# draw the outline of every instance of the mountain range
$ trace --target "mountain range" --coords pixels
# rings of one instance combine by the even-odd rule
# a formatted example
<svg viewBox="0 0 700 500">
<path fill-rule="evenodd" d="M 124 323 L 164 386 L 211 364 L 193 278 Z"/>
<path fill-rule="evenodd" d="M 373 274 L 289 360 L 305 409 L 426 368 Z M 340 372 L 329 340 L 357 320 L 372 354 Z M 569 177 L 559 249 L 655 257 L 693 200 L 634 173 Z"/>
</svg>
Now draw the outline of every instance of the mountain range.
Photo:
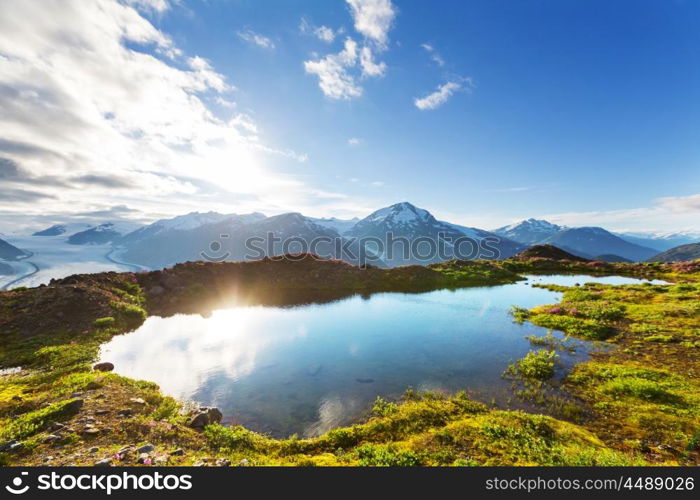
<svg viewBox="0 0 700 500">
<path fill-rule="evenodd" d="M 324 219 L 306 217 L 298 213 L 290 213 L 269 217 L 259 213 L 239 214 L 194 213 L 172 219 L 159 221 L 124 236 L 114 242 L 124 260 L 156 268 L 190 260 L 237 260 L 309 250 L 322 256 L 341 259 L 354 263 L 362 262 L 384 267 L 420 263 L 428 263 L 457 257 L 461 250 L 463 256 L 486 258 L 507 258 L 524 249 L 523 245 L 479 229 L 459 226 L 437 220 L 430 213 L 407 202 L 403 202 L 379 210 L 360 220 Z M 420 239 L 444 242 L 443 254 L 421 259 L 415 253 L 427 254 L 430 249 L 420 249 Z M 476 244 L 465 243 L 465 248 L 455 249 L 453 240 L 471 238 Z M 487 237 L 494 239 L 492 251 L 482 248 L 479 244 Z M 389 248 L 375 244 L 377 240 L 384 242 L 391 237 L 396 243 Z M 246 248 L 246 241 L 255 243 L 255 249 Z M 405 254 L 403 250 L 411 250 L 410 245 L 416 245 L 415 251 Z M 319 244 L 311 249 L 309 245 L 315 239 Z"/>
<path fill-rule="evenodd" d="M 577 227 L 573 228 L 556 225 L 544 220 L 528 219 L 518 223 L 496 229 L 495 233 L 512 239 L 521 243 L 530 245 L 539 244 L 551 244 L 581 257 L 592 259 L 610 261 L 642 261 L 652 258 L 659 253 L 673 247 L 675 242 L 693 240 L 691 234 L 646 235 L 646 236 L 610 232 L 600 227 Z M 699 234 L 694 241 L 700 240 Z"/>
<path fill-rule="evenodd" d="M 354 263 L 364 262 L 383 267 L 411 264 L 424 264 L 454 258 L 508 258 L 534 245 L 552 245 L 581 258 L 611 261 L 640 261 L 658 259 L 673 259 L 695 255 L 684 250 L 667 252 L 675 242 L 700 241 L 700 234 L 686 233 L 655 235 L 640 233 L 614 233 L 599 227 L 568 227 L 532 218 L 490 231 L 437 220 L 431 213 L 408 202 L 402 202 L 380 209 L 361 219 L 315 218 L 296 213 L 287 213 L 269 217 L 261 213 L 238 214 L 204 213 L 195 212 L 137 227 L 127 222 L 106 222 L 98 225 L 78 224 L 55 224 L 32 235 L 38 238 L 61 239 L 73 245 L 106 245 L 113 248 L 113 258 L 154 269 L 167 267 L 180 262 L 199 260 L 242 260 L 302 251 L 312 251 L 324 257 L 341 259 Z M 0 259 L 11 260 L 27 255 L 24 251 L 0 239 Z M 390 248 L 376 244 L 390 242 L 392 237 L 394 243 Z M 437 242 L 439 249 L 430 248 L 431 242 Z M 313 249 L 307 245 L 313 241 L 319 242 Z"/>
</svg>

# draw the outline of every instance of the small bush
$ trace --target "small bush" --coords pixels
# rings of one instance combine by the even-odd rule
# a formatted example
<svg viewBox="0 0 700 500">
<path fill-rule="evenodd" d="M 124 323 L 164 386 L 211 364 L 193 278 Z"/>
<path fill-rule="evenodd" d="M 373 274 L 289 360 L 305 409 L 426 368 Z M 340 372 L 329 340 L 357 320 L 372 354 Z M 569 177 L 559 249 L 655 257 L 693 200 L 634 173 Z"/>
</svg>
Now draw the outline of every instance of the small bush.
<svg viewBox="0 0 700 500">
<path fill-rule="evenodd" d="M 522 323 L 530 317 L 532 313 L 528 309 L 520 307 L 514 305 L 511 306 L 510 313 L 513 317 L 516 322 Z"/>
<path fill-rule="evenodd" d="M 539 350 L 541 351 L 531 351 L 525 356 L 508 367 L 505 373 L 507 375 L 521 376 L 528 379 L 545 380 L 553 377 L 555 363 L 558 356 L 554 351 Z"/>
<path fill-rule="evenodd" d="M 398 411 L 398 407 L 395 403 L 389 402 L 378 396 L 377 397 L 374 403 L 372 412 L 376 415 L 381 417 L 385 417 L 393 414 Z"/>
</svg>

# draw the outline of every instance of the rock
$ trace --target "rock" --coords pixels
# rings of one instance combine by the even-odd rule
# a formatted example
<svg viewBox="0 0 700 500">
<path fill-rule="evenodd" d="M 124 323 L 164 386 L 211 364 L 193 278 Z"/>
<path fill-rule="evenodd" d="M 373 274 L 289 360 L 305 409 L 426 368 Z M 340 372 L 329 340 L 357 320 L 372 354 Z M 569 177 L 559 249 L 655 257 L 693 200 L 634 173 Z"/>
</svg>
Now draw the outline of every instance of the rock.
<svg viewBox="0 0 700 500">
<path fill-rule="evenodd" d="M 49 431 L 58 431 L 63 429 L 66 427 L 65 424 L 54 422 L 49 427 Z"/>
<path fill-rule="evenodd" d="M 147 402 L 143 399 L 141 398 L 131 398 L 130 401 L 131 402 L 135 404 L 141 405 L 145 405 L 146 403 Z"/>
<path fill-rule="evenodd" d="M 93 436 L 98 434 L 100 433 L 100 429 L 93 427 L 89 427 L 83 430 L 83 434 L 90 435 L 88 436 Z"/>
<path fill-rule="evenodd" d="M 156 285 L 148 289 L 148 295 L 153 296 L 158 296 L 164 293 L 165 289 L 158 285 Z"/>
<path fill-rule="evenodd" d="M 164 465 L 168 463 L 169 457 L 168 455 L 163 455 L 156 457 L 154 460 L 154 464 L 157 465 Z"/>
<path fill-rule="evenodd" d="M 231 463 L 229 459 L 217 459 L 216 462 L 216 466 L 223 467 L 228 467 L 232 464 Z"/>
<path fill-rule="evenodd" d="M 42 459 L 42 460 L 44 463 L 49 462 L 55 459 L 54 458 L 53 456 L 47 456 Z"/>
<path fill-rule="evenodd" d="M 64 411 L 66 412 L 73 413 L 78 411 L 83 407 L 84 401 L 83 399 L 75 399 L 64 406 Z M 70 396 L 73 397 L 75 396 Z"/>
<path fill-rule="evenodd" d="M 89 453 L 97 453 L 95 452 L 99 451 L 99 447 L 93 447 L 89 449 Z"/>
<path fill-rule="evenodd" d="M 15 440 L 11 440 L 0 444 L 0 452 L 10 451 L 14 451 L 22 446 L 22 444 Z"/>
<path fill-rule="evenodd" d="M 111 466 L 112 460 L 112 458 L 105 458 L 98 461 L 93 465 L 97 466 Z"/>
<path fill-rule="evenodd" d="M 209 423 L 211 424 L 215 423 L 219 423 L 222 421 L 223 415 L 221 411 L 217 408 L 213 407 L 207 409 L 207 414 L 209 418 Z"/>
<path fill-rule="evenodd" d="M 43 441 L 45 443 L 49 443 L 57 441 L 61 439 L 61 436 L 55 434 L 51 434 L 47 436 L 46 436 Z"/>
<path fill-rule="evenodd" d="M 184 450 L 181 448 L 179 448 L 171 452 L 171 455 L 174 456 L 180 456 L 184 455 Z"/>
<path fill-rule="evenodd" d="M 117 417 L 127 417 L 132 415 L 132 410 L 128 408 L 124 408 L 126 409 L 122 409 L 117 412 Z"/>
<path fill-rule="evenodd" d="M 191 418 L 188 424 L 189 427 L 197 429 L 203 429 L 207 425 L 221 422 L 223 415 L 221 411 L 217 408 L 208 408 L 204 407 L 199 409 L 198 413 Z"/>
<path fill-rule="evenodd" d="M 200 461 L 196 462 L 191 466 L 196 467 L 203 467 L 205 466 L 204 462 Z"/>
<path fill-rule="evenodd" d="M 73 398 L 77 398 L 82 396 L 84 394 L 81 392 L 73 392 L 70 397 Z"/>
<path fill-rule="evenodd" d="M 106 372 L 113 371 L 114 369 L 114 364 L 110 362 L 101 362 L 94 365 L 93 366 L 93 370 L 97 371 Z"/>
<path fill-rule="evenodd" d="M 248 460 L 244 458 L 238 462 L 238 466 L 243 467 L 249 465 L 249 461 Z"/>
<path fill-rule="evenodd" d="M 151 459 L 149 453 L 144 452 L 140 454 L 137 460 L 137 463 L 142 464 L 149 464 L 150 466 Z"/>
<path fill-rule="evenodd" d="M 109 413 L 109 410 L 105 409 L 97 409 L 99 410 L 95 410 L 95 415 L 105 415 Z"/>
<path fill-rule="evenodd" d="M 191 418 L 188 424 L 189 427 L 197 429 L 202 429 L 210 423 L 209 416 L 208 412 L 201 412 Z"/>
<path fill-rule="evenodd" d="M 144 453 L 150 453 L 154 451 L 155 450 L 155 446 L 154 445 L 149 443 L 149 444 L 144 445 L 136 449 L 137 453 L 141 454 Z"/>
<path fill-rule="evenodd" d="M 22 397 L 18 395 L 13 395 L 11 399 L 14 401 L 18 401 L 19 402 L 23 401 L 23 399 Z"/>
</svg>

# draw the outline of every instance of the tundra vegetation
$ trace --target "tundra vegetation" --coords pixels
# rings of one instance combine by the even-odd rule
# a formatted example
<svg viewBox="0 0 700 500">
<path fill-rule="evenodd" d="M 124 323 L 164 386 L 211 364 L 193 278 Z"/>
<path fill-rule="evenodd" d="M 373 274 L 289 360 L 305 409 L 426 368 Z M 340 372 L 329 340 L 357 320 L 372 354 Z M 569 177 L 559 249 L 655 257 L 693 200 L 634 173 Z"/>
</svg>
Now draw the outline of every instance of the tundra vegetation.
<svg viewBox="0 0 700 500">
<path fill-rule="evenodd" d="M 164 271 L 73 276 L 41 287 L 0 292 L 0 441 L 0 462 L 11 465 L 193 465 L 401 466 L 550 465 L 698 465 L 700 456 L 700 262 L 669 264 L 640 264 L 579 262 L 538 257 L 484 262 L 453 262 L 393 269 L 359 269 L 336 261 L 319 261 L 309 257 L 294 261 L 264 261 L 249 263 L 186 263 Z M 575 273 L 620 275 L 665 279 L 673 284 L 612 286 L 596 284 L 552 288 L 562 293 L 562 302 L 530 309 L 513 308 L 513 320 L 533 323 L 575 337 L 600 341 L 608 345 L 559 381 L 554 380 L 559 350 L 571 347 L 551 334 L 530 338 L 534 350 L 508 368 L 504 375 L 524 385 L 521 395 L 560 411 L 506 411 L 472 400 L 465 394 L 446 395 L 408 391 L 400 402 L 378 398 L 367 420 L 311 439 L 275 439 L 239 427 L 215 423 L 193 429 L 188 404 L 163 395 L 155 384 L 92 369 L 101 345 L 115 335 L 134 330 L 150 314 L 202 311 L 232 300 L 273 304 L 285 300 L 328 300 L 349 294 L 382 291 L 415 292 L 438 288 L 512 283 L 531 273 L 550 274 Z M 559 404 L 548 396 L 551 383 L 567 395 Z M 575 412 L 568 401 L 577 401 Z"/>
</svg>

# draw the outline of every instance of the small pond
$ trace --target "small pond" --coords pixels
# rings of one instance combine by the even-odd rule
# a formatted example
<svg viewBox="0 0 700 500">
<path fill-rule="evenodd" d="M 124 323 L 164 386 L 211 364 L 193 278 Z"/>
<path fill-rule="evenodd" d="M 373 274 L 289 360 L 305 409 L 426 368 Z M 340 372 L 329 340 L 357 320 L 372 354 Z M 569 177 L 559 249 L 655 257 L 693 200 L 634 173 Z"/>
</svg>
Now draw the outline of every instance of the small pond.
<svg viewBox="0 0 700 500">
<path fill-rule="evenodd" d="M 329 303 L 286 307 L 234 307 L 215 311 L 210 315 L 176 315 L 168 318 L 150 317 L 137 331 L 116 337 L 102 347 L 101 358 L 114 363 L 118 374 L 157 382 L 168 395 L 221 409 L 227 420 L 276 437 L 316 435 L 354 421 L 366 414 L 376 397 L 397 398 L 408 388 L 453 392 L 465 390 L 481 401 L 513 406 L 512 382 L 501 377 L 506 366 L 532 348 L 525 335 L 544 335 L 547 330 L 530 324 L 515 324 L 508 312 L 512 304 L 527 308 L 558 301 L 560 294 L 531 286 L 533 282 L 569 285 L 594 281 L 609 284 L 640 283 L 635 279 L 619 277 L 558 276 L 529 276 L 527 282 L 499 286 L 434 291 L 420 294 L 382 293 L 367 297 L 355 296 Z M 575 340 L 576 351 L 560 353 L 562 364 L 557 368 L 560 377 L 574 364 L 586 359 L 593 344 Z"/>
</svg>

